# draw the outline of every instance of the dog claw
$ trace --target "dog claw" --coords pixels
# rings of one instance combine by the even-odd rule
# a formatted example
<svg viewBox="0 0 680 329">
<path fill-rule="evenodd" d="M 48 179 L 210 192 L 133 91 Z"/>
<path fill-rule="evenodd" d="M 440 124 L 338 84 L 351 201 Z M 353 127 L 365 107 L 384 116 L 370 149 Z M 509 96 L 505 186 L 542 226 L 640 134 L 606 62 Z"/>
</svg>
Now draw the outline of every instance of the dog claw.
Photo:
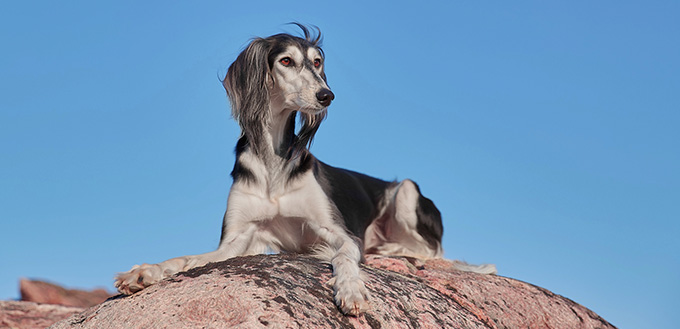
<svg viewBox="0 0 680 329">
<path fill-rule="evenodd" d="M 149 286 L 162 280 L 162 274 L 159 265 L 142 264 L 144 265 L 136 265 L 132 267 L 132 269 L 127 272 L 121 273 L 118 274 L 115 280 L 114 285 L 121 294 L 130 295 L 142 290 Z"/>
<path fill-rule="evenodd" d="M 336 303 L 341 311 L 346 315 L 357 316 L 369 309 L 368 297 L 369 299 L 369 293 L 365 286 L 363 281 L 359 278 L 338 282 L 337 278 L 332 278 L 334 286 Z"/>
</svg>

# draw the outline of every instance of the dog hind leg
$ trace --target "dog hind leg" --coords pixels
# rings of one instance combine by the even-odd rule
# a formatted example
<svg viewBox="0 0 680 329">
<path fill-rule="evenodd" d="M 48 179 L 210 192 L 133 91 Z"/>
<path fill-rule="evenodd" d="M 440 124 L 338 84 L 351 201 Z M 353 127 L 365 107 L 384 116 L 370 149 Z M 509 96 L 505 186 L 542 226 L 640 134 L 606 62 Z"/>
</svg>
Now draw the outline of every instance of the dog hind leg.
<svg viewBox="0 0 680 329">
<path fill-rule="evenodd" d="M 412 181 L 407 179 L 399 183 L 390 194 L 386 196 L 385 209 L 380 218 L 376 219 L 366 230 L 367 252 L 377 254 L 391 256 L 406 256 L 424 259 L 435 258 L 441 258 L 443 253 L 441 246 L 441 239 L 443 231 L 440 213 L 431 201 L 422 195 L 417 185 Z"/>
</svg>

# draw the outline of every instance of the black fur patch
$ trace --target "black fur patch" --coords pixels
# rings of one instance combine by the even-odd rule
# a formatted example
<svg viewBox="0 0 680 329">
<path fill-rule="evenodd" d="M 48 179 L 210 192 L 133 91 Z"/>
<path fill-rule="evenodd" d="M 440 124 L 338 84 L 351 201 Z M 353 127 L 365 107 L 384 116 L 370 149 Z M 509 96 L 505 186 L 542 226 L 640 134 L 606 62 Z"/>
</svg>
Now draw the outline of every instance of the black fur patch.
<svg viewBox="0 0 680 329">
<path fill-rule="evenodd" d="M 385 191 L 391 183 L 356 172 L 344 169 L 333 167 L 319 161 L 318 169 L 315 173 L 318 180 L 324 191 L 329 198 L 335 205 L 343 217 L 346 228 L 356 236 L 363 239 L 365 231 L 368 226 L 377 215 L 378 205 L 382 199 Z"/>
<path fill-rule="evenodd" d="M 249 144 L 248 140 L 246 136 L 242 136 L 238 141 L 235 149 L 236 159 L 231 175 L 234 182 L 244 180 L 248 183 L 252 183 L 256 182 L 256 178 L 253 172 L 248 168 L 241 163 L 239 157 L 247 148 Z"/>
<path fill-rule="evenodd" d="M 418 222 L 416 227 L 417 231 L 428 243 L 435 250 L 439 247 L 443 234 L 443 228 L 441 214 L 432 201 L 421 194 L 418 185 L 414 183 L 419 194 L 419 197 L 416 209 L 416 213 L 418 218 Z"/>
<path fill-rule="evenodd" d="M 294 180 L 296 178 L 312 169 L 315 161 L 317 161 L 315 157 L 310 153 L 304 149 L 304 151 L 297 160 L 297 162 L 294 167 L 289 174 L 288 181 Z"/>
</svg>

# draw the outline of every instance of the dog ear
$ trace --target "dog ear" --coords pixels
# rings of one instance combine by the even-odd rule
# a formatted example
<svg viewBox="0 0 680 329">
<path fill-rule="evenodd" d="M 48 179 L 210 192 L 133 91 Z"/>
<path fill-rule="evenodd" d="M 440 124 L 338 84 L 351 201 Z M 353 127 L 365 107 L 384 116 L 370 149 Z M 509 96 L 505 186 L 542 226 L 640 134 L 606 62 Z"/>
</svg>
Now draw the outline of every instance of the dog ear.
<svg viewBox="0 0 680 329">
<path fill-rule="evenodd" d="M 292 145 L 291 158 L 299 156 L 304 149 L 311 147 L 312 142 L 316 133 L 320 126 L 321 122 L 325 119 L 327 112 L 325 110 L 316 114 L 300 113 L 300 118 L 301 126 L 296 136 L 297 137 Z"/>
<path fill-rule="evenodd" d="M 242 129 L 250 124 L 266 122 L 266 115 L 268 114 L 269 96 L 267 85 L 267 80 L 270 76 L 270 70 L 268 62 L 268 55 L 271 49 L 271 45 L 266 39 L 255 38 L 248 46 L 237 58 L 231 65 L 223 82 L 224 89 L 225 88 L 231 104 L 233 118 L 241 125 Z"/>
</svg>

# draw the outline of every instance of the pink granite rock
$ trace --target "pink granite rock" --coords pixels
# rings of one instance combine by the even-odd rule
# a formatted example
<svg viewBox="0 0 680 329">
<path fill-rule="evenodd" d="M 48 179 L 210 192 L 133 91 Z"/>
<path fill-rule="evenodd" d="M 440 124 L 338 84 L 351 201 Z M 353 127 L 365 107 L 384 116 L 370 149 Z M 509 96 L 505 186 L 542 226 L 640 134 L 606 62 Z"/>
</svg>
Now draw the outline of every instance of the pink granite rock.
<svg viewBox="0 0 680 329">
<path fill-rule="evenodd" d="M 57 305 L 41 304 L 31 302 L 15 301 L 0 301 L 0 328 L 42 329 L 60 320 L 67 318 L 72 315 L 83 311 L 83 308 L 77 307 L 70 307 Z"/>
<path fill-rule="evenodd" d="M 66 289 L 56 284 L 35 280 L 20 279 L 20 286 L 21 300 L 39 303 L 65 305 L 63 306 L 88 307 L 101 303 L 113 295 L 103 289 L 97 289 L 89 291 L 74 289 Z"/>
<path fill-rule="evenodd" d="M 332 290 L 326 283 L 331 277 L 330 265 L 306 256 L 284 254 L 238 257 L 181 273 L 131 296 L 118 296 L 55 324 L 52 328 L 393 328 L 615 328 L 590 310 L 567 299 L 526 283 L 498 276 L 467 273 L 454 270 L 451 261 L 440 260 L 424 262 L 413 259 L 367 256 L 367 265 L 363 267 L 371 294 L 371 309 L 358 317 L 349 317 L 341 314 L 333 302 Z"/>
</svg>

